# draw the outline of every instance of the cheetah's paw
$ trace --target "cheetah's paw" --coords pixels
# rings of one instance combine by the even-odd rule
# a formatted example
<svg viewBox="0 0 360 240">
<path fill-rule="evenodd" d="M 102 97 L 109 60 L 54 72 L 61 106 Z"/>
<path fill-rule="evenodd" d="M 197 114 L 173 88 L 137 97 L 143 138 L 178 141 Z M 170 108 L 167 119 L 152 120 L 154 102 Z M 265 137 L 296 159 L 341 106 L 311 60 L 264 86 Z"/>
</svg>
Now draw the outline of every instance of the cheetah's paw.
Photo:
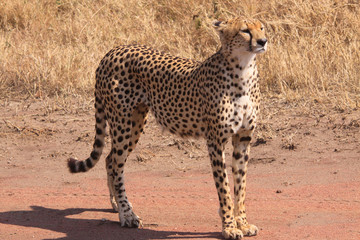
<svg viewBox="0 0 360 240">
<path fill-rule="evenodd" d="M 255 225 L 249 224 L 245 224 L 247 225 L 240 225 L 240 227 L 238 227 L 242 232 L 244 236 L 253 236 L 257 235 L 258 231 L 258 229 Z"/>
<path fill-rule="evenodd" d="M 131 211 L 125 212 L 123 212 L 119 213 L 119 216 L 120 224 L 122 227 L 139 228 L 143 226 L 142 221 L 137 215 L 130 210 Z"/>
<path fill-rule="evenodd" d="M 240 229 L 234 228 L 224 228 L 222 232 L 223 237 L 226 239 L 241 239 L 243 237 L 243 233 Z"/>
</svg>

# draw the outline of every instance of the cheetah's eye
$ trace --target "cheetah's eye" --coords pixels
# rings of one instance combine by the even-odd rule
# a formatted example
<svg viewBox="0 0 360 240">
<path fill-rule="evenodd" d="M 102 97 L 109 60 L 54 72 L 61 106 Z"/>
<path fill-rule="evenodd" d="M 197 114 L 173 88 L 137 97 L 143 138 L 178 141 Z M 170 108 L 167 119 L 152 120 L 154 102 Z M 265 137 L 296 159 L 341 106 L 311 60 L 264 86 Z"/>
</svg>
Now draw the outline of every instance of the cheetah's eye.
<svg viewBox="0 0 360 240">
<path fill-rule="evenodd" d="M 263 31 L 264 29 L 264 27 L 260 27 L 262 28 L 259 30 Z"/>
<path fill-rule="evenodd" d="M 241 32 L 245 33 L 250 34 L 250 30 L 248 29 L 244 29 L 246 30 L 241 30 Z"/>
</svg>

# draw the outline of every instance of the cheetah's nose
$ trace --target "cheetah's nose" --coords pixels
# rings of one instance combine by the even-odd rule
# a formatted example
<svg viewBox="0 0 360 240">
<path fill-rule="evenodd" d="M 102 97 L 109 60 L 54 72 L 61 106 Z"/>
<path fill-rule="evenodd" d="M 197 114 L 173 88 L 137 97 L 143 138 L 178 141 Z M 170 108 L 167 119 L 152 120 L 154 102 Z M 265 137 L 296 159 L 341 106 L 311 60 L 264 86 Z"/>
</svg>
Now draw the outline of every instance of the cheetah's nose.
<svg viewBox="0 0 360 240">
<path fill-rule="evenodd" d="M 265 38 L 261 38 L 263 39 L 259 39 L 257 40 L 257 44 L 258 44 L 264 47 L 267 42 L 267 39 Z"/>
</svg>

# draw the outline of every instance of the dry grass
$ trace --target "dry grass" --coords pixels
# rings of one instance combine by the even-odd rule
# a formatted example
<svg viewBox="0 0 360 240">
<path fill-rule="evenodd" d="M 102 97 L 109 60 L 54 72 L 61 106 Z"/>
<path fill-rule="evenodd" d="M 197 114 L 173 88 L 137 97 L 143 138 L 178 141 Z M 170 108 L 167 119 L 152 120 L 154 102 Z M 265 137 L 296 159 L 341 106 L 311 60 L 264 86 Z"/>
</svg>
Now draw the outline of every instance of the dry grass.
<svg viewBox="0 0 360 240">
<path fill-rule="evenodd" d="M 23 96 L 39 97 L 52 96 L 91 96 L 94 83 L 94 70 L 104 54 L 116 45 L 135 43 L 146 44 L 173 54 L 195 59 L 203 60 L 215 52 L 218 46 L 218 39 L 210 24 L 214 19 L 224 19 L 240 15 L 255 17 L 265 22 L 270 43 L 268 52 L 260 58 L 263 93 L 267 96 L 275 96 L 303 104 L 310 102 L 330 103 L 334 106 L 346 106 L 350 108 L 358 108 L 360 104 L 360 5 L 359 0 L 284 0 L 222 1 L 188 0 L 184 1 L 158 0 L 129 0 L 125 1 L 109 0 L 90 1 L 50 0 L 34 1 L 6 0 L 0 2 L 0 94 L 2 99 Z"/>
</svg>

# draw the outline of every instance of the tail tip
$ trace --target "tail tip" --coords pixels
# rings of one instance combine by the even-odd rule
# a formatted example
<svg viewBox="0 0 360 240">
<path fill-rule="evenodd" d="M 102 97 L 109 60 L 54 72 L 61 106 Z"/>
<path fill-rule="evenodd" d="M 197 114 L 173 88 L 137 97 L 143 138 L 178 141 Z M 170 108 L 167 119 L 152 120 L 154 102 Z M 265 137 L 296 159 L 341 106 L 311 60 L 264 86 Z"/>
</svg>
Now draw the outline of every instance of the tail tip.
<svg viewBox="0 0 360 240">
<path fill-rule="evenodd" d="M 78 160 L 77 160 L 73 158 L 69 158 L 67 161 L 67 164 L 70 172 L 72 173 L 76 173 L 78 172 L 76 168 L 76 167 Z"/>
</svg>

